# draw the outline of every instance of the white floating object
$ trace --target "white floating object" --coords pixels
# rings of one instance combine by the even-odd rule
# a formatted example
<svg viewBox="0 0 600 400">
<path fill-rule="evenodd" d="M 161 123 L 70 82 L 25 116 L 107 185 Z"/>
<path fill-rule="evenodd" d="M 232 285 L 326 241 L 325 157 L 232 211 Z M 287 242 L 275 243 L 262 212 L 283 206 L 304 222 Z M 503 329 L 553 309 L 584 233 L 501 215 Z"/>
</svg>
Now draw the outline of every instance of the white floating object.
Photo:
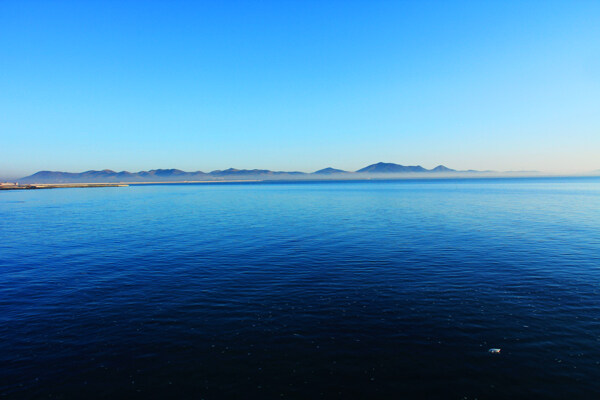
<svg viewBox="0 0 600 400">
<path fill-rule="evenodd" d="M 501 349 L 499 348 L 492 348 L 487 351 L 490 353 L 495 354 L 499 354 L 501 351 Z"/>
</svg>

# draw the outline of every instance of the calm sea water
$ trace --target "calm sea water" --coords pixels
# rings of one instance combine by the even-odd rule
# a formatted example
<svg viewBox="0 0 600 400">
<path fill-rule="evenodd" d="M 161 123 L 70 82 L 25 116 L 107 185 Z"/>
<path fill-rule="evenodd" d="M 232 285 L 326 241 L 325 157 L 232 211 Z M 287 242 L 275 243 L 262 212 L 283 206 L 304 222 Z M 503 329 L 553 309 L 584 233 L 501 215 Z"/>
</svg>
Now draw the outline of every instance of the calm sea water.
<svg viewBox="0 0 600 400">
<path fill-rule="evenodd" d="M 371 182 L 169 185 L 0 192 L 0 397 L 13 398 L 406 398 L 600 398 L 600 178 L 582 179 L 515 179 Z M 489 348 L 501 348 L 501 354 L 489 354 Z"/>
</svg>

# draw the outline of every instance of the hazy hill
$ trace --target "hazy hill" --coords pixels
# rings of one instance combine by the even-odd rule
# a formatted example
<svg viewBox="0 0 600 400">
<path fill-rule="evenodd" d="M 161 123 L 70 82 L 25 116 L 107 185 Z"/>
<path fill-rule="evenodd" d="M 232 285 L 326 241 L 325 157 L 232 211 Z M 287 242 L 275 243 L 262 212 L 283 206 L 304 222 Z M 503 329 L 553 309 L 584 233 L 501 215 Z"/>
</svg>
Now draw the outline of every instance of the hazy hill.
<svg viewBox="0 0 600 400">
<path fill-rule="evenodd" d="M 387 174 L 392 173 L 412 173 L 435 172 L 455 172 L 455 170 L 450 169 L 442 165 L 440 165 L 435 168 L 431 170 L 428 170 L 419 165 L 417 166 L 406 166 L 392 163 L 388 163 L 378 162 L 380 163 L 373 164 L 361 169 L 356 171 L 358 173 L 383 173 Z"/>
<path fill-rule="evenodd" d="M 268 176 L 291 175 L 302 175 L 306 173 L 300 172 L 296 172 L 276 171 L 255 169 L 251 170 L 230 168 L 226 170 L 216 170 L 209 173 L 210 176 L 219 177 L 237 177 L 260 176 Z"/>
<path fill-rule="evenodd" d="M 313 172 L 313 174 L 323 175 L 342 174 L 349 173 L 346 171 L 329 167 L 327 168 L 326 168 Z"/>
<path fill-rule="evenodd" d="M 457 171 L 446 167 L 442 165 L 438 165 L 438 166 L 429 171 L 434 172 L 455 172 Z"/>
</svg>

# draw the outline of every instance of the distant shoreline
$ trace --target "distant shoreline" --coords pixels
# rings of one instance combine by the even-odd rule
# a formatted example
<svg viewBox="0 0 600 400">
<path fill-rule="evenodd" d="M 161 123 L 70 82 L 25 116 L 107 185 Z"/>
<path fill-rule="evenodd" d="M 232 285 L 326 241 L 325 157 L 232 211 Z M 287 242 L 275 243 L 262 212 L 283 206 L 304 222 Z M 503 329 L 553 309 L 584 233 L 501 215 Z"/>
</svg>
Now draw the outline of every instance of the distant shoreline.
<svg viewBox="0 0 600 400">
<path fill-rule="evenodd" d="M 236 183 L 243 182 L 261 182 L 261 180 L 207 180 L 203 181 L 172 181 L 140 182 L 103 183 L 68 183 L 36 184 L 26 184 L 22 185 L 10 184 L 0 184 L 0 190 L 29 190 L 44 189 L 67 188 L 82 188 L 105 187 L 127 187 L 133 185 L 169 184 L 203 183 L 228 183 L 232 182 Z"/>
<path fill-rule="evenodd" d="M 42 189 L 65 188 L 78 188 L 101 187 L 126 187 L 130 185 L 126 183 L 66 183 L 64 184 L 37 184 L 15 185 L 0 185 L 0 190 L 31 190 Z"/>
<path fill-rule="evenodd" d="M 453 175 L 445 176 L 434 176 L 412 175 L 414 176 L 392 177 L 379 176 L 367 178 L 333 179 L 260 179 L 251 180 L 247 179 L 230 180 L 164 181 L 141 182 L 93 183 L 54 183 L 22 184 L 22 185 L 7 183 L 0 184 L 0 190 L 25 190 L 46 189 L 69 188 L 119 187 L 124 187 L 144 185 L 196 184 L 216 184 L 239 183 L 302 183 L 339 182 L 394 181 L 405 181 L 424 180 L 433 181 L 468 180 L 523 179 L 582 178 L 600 178 L 599 176 L 593 175 L 549 175 L 527 176 L 500 176 L 496 175 L 462 176 Z"/>
</svg>

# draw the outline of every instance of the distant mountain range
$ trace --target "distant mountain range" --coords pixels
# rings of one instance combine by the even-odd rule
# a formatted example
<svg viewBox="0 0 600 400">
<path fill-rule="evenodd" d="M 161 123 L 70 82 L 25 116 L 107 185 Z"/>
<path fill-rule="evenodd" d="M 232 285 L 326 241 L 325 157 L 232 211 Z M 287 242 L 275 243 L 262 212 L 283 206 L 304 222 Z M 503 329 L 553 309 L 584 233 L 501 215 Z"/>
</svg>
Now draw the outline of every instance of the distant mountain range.
<svg viewBox="0 0 600 400">
<path fill-rule="evenodd" d="M 312 173 L 277 171 L 255 169 L 249 170 L 232 168 L 224 170 L 217 170 L 207 173 L 200 171 L 188 172 L 177 169 L 160 169 L 136 172 L 104 170 L 98 171 L 94 170 L 78 173 L 51 171 L 40 171 L 34 174 L 20 179 L 18 183 L 102 183 L 125 182 L 156 182 L 241 180 L 294 179 L 321 179 L 325 177 L 329 179 L 346 179 L 359 178 L 373 175 L 417 173 L 429 174 L 438 173 L 458 173 L 467 171 L 457 171 L 440 165 L 430 170 L 426 169 L 421 166 L 407 166 L 391 163 L 379 162 L 353 172 L 328 167 Z"/>
</svg>

